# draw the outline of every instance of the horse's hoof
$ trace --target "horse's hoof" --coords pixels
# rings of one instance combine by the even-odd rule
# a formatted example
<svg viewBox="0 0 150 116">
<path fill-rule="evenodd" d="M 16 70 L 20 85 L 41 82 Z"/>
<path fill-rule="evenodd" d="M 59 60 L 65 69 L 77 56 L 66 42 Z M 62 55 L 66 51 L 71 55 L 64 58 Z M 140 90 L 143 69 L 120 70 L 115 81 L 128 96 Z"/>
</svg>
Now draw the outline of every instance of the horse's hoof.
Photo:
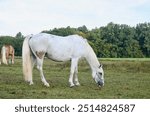
<svg viewBox="0 0 150 116">
<path fill-rule="evenodd" d="M 80 86 L 80 83 L 77 83 L 74 85 L 79 86 Z"/>
<path fill-rule="evenodd" d="M 30 82 L 29 85 L 33 85 L 33 82 Z"/>
<path fill-rule="evenodd" d="M 51 86 L 49 84 L 49 83 L 43 84 L 47 87 Z"/>
<path fill-rule="evenodd" d="M 76 85 L 73 84 L 69 86 L 71 87 L 69 88 L 72 88 Z"/>
</svg>

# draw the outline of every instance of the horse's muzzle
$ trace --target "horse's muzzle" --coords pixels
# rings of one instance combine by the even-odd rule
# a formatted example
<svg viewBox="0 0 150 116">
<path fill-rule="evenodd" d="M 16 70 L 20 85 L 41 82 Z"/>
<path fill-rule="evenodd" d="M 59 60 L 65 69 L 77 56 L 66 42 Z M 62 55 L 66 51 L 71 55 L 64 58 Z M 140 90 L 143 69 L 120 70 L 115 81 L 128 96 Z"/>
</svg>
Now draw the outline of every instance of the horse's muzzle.
<svg viewBox="0 0 150 116">
<path fill-rule="evenodd" d="M 103 87 L 104 86 L 104 82 L 98 81 L 98 83 L 99 87 Z"/>
</svg>

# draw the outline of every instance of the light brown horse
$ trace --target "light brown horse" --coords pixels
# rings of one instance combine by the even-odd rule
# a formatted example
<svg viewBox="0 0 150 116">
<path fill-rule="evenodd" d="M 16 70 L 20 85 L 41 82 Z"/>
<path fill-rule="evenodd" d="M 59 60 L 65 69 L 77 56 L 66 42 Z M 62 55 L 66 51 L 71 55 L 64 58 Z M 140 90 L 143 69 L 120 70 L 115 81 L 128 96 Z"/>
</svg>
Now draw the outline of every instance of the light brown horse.
<svg viewBox="0 0 150 116">
<path fill-rule="evenodd" d="M 14 55 L 15 51 L 12 45 L 4 45 L 1 50 L 1 55 L 2 63 L 7 65 L 10 64 L 14 64 Z M 1 64 L 1 63 L 0 62 L 0 64 Z"/>
</svg>

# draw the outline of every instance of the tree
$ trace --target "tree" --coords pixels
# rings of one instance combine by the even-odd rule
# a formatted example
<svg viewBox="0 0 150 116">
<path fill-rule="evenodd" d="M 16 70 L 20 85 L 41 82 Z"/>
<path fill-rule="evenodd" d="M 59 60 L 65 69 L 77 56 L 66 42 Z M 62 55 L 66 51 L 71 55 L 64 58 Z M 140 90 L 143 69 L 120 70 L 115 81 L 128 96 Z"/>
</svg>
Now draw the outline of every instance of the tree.
<svg viewBox="0 0 150 116">
<path fill-rule="evenodd" d="M 87 27 L 84 25 L 82 26 L 77 28 L 79 32 L 80 31 L 84 33 L 87 33 L 88 31 Z"/>
<path fill-rule="evenodd" d="M 18 32 L 15 37 L 17 39 L 24 39 L 24 37 L 21 32 Z"/>
<path fill-rule="evenodd" d="M 144 55 L 144 56 L 149 57 L 150 57 L 150 23 L 141 23 L 143 24 L 138 24 L 136 27 L 136 37 L 139 42 L 140 47 Z"/>
</svg>

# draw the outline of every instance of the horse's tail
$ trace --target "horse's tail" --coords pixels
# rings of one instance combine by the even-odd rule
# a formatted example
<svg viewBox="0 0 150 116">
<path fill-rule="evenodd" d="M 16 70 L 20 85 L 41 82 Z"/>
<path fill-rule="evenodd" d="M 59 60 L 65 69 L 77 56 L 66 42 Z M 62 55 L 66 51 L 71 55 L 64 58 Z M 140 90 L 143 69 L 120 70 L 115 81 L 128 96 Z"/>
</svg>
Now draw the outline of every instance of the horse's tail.
<svg viewBox="0 0 150 116">
<path fill-rule="evenodd" d="M 23 74 L 25 81 L 31 82 L 32 80 L 32 64 L 31 55 L 32 55 L 29 45 L 29 41 L 32 36 L 33 35 L 28 35 L 30 36 L 27 36 L 24 40 L 22 48 L 22 60 L 23 70 Z"/>
<path fill-rule="evenodd" d="M 2 48 L 2 62 L 5 64 L 7 64 L 6 53 L 6 49 L 4 45 Z"/>
</svg>

